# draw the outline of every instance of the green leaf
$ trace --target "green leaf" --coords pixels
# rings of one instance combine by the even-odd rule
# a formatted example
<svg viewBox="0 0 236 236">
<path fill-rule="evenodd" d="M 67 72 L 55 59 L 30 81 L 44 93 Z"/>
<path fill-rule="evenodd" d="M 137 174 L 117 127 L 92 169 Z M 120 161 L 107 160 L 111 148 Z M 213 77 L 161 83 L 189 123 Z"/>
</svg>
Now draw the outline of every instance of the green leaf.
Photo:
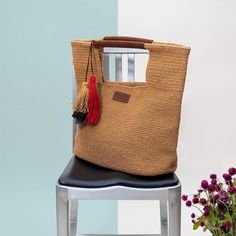
<svg viewBox="0 0 236 236">
<path fill-rule="evenodd" d="M 199 220 L 204 221 L 205 220 L 205 216 L 203 215 L 202 214 L 199 218 Z"/>
<path fill-rule="evenodd" d="M 200 225 L 200 221 L 199 221 L 195 222 L 195 224 L 193 226 L 193 230 L 197 230 L 198 229 Z"/>
<path fill-rule="evenodd" d="M 207 227 L 206 226 L 203 228 L 203 232 L 206 232 L 207 231 Z"/>
<path fill-rule="evenodd" d="M 232 216 L 228 213 L 226 213 L 225 216 L 226 221 L 232 221 Z"/>
</svg>

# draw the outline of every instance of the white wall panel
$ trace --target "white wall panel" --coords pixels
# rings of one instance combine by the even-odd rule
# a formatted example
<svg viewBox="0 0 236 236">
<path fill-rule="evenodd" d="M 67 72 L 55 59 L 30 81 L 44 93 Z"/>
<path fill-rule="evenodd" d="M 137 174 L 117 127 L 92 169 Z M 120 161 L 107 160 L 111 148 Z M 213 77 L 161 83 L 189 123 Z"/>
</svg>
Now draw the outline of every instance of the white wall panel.
<svg viewBox="0 0 236 236">
<path fill-rule="evenodd" d="M 183 102 L 181 125 L 178 147 L 178 152 L 179 160 L 177 173 L 183 184 L 183 192 L 189 193 L 198 188 L 200 180 L 207 177 L 211 172 L 222 173 L 230 166 L 236 166 L 236 111 L 235 107 L 236 95 L 236 73 L 235 69 L 236 59 L 236 2 L 232 0 L 225 1 L 219 0 L 183 0 L 175 1 L 167 0 L 163 1 L 159 0 L 118 0 L 118 34 L 151 38 L 159 41 L 179 43 L 192 47 L 189 63 L 188 72 Z M 192 226 L 190 220 L 190 210 L 183 207 L 182 222 L 182 236 L 194 235 L 198 236 L 203 235 L 201 231 L 192 232 Z M 126 204 L 119 204 L 120 208 L 119 223 L 120 227 L 128 228 L 124 221 L 127 219 L 121 213 L 133 209 L 133 205 Z"/>
<path fill-rule="evenodd" d="M 121 234 L 160 234 L 160 224 L 159 205 L 159 201 L 145 201 L 139 200 L 131 201 L 119 200 L 118 203 L 118 233 Z"/>
</svg>

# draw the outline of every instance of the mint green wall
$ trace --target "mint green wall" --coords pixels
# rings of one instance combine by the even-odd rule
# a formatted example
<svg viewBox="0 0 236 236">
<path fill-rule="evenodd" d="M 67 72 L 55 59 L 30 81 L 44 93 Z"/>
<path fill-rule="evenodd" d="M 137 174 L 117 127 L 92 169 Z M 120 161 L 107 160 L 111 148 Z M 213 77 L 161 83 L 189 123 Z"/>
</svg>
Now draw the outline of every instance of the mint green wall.
<svg viewBox="0 0 236 236">
<path fill-rule="evenodd" d="M 96 38 L 105 35 L 117 34 L 117 0 L 42 0 L 38 1 L 28 0 L 0 0 L 0 186 L 0 236 L 51 236 L 56 235 L 55 206 L 55 182 L 71 156 L 72 137 L 71 126 L 71 87 L 72 67 L 70 41 L 74 39 L 81 39 Z M 99 202 L 99 204 L 84 201 L 81 205 L 81 230 L 93 232 L 116 232 L 116 202 Z M 95 213 L 91 210 L 95 208 Z"/>
</svg>

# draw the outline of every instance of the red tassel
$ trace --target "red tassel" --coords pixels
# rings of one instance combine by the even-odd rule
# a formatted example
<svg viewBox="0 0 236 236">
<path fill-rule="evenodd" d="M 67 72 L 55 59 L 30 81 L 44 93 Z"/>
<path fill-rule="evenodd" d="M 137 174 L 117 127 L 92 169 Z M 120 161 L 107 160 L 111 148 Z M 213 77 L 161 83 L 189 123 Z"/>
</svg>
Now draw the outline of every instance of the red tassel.
<svg viewBox="0 0 236 236">
<path fill-rule="evenodd" d="M 85 122 L 85 124 L 90 125 L 96 125 L 99 119 L 100 115 L 100 102 L 98 92 L 96 86 L 96 77 L 93 75 L 91 75 L 89 79 L 89 91 L 88 108 L 88 113 Z"/>
</svg>

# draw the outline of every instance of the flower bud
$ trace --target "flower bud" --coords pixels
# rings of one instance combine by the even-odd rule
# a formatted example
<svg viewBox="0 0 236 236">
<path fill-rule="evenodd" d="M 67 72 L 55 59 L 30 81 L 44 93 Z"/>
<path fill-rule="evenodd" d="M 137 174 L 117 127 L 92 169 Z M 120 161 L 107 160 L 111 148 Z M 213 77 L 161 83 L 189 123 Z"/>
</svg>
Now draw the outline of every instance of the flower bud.
<svg viewBox="0 0 236 236">
<path fill-rule="evenodd" d="M 201 186 L 203 189 L 207 189 L 208 187 L 208 181 L 207 180 L 203 180 L 202 179 Z"/>
<path fill-rule="evenodd" d="M 207 201 L 205 198 L 201 198 L 200 201 L 201 204 L 204 205 L 208 202 Z"/>
<path fill-rule="evenodd" d="M 189 199 L 187 202 L 186 200 L 186 205 L 187 207 L 191 207 L 192 203 Z"/>
<path fill-rule="evenodd" d="M 193 205 L 194 204 L 197 204 L 199 201 L 200 200 L 196 197 L 195 196 L 192 200 Z"/>
<path fill-rule="evenodd" d="M 228 172 L 231 176 L 236 174 L 236 169 L 232 167 L 230 168 L 229 168 Z"/>
<path fill-rule="evenodd" d="M 217 175 L 215 174 L 211 174 L 210 177 L 212 179 L 216 179 L 217 177 Z"/>
</svg>

